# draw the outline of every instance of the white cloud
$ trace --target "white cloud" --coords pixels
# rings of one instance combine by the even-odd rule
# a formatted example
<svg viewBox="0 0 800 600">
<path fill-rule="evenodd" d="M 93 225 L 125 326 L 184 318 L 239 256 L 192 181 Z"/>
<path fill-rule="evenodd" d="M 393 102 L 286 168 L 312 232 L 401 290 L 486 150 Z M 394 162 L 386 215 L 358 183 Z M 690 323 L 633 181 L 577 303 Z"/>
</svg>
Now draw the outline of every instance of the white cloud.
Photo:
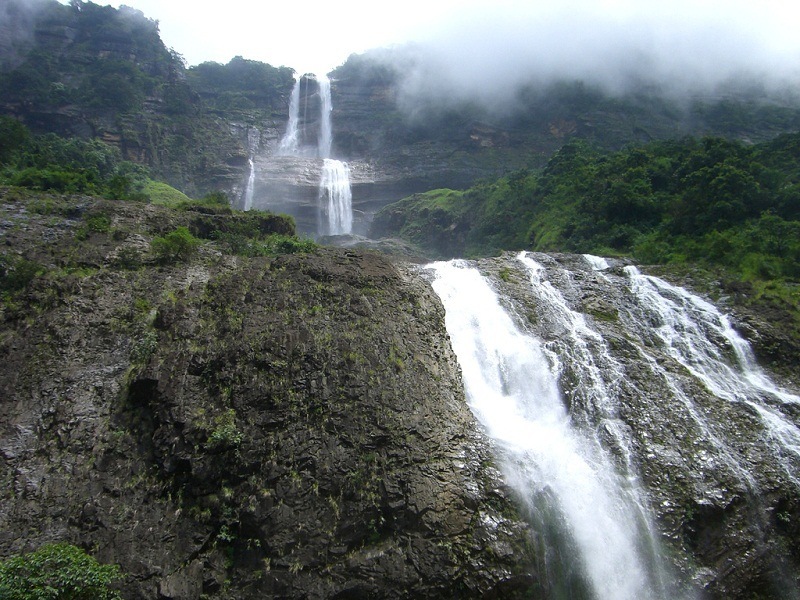
<svg viewBox="0 0 800 600">
<path fill-rule="evenodd" d="M 644 0 L 544 0 L 407 0 L 395 3 L 355 0 L 253 3 L 248 0 L 228 0 L 224 3 L 181 0 L 127 0 L 123 2 L 158 20 L 164 42 L 185 56 L 190 65 L 209 60 L 226 62 L 236 55 L 306 71 L 328 71 L 346 60 L 348 55 L 376 47 L 414 41 L 429 49 L 431 62 L 427 74 L 457 88 L 476 93 L 475 86 L 492 94 L 532 74 L 543 79 L 559 73 L 619 83 L 633 71 L 663 78 L 678 76 L 684 84 L 717 79 L 744 69 L 761 70 L 796 78 L 800 59 L 800 39 L 795 30 L 800 20 L 800 7 L 795 0 L 671 0 L 667 2 Z"/>
</svg>

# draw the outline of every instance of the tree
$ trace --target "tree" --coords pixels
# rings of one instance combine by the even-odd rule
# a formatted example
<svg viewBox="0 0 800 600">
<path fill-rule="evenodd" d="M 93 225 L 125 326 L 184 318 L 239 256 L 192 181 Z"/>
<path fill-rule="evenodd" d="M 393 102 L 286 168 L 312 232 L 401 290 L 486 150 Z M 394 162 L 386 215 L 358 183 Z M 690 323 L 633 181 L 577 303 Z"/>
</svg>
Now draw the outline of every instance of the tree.
<svg viewBox="0 0 800 600">
<path fill-rule="evenodd" d="M 116 600 L 121 597 L 118 592 L 110 589 L 110 585 L 121 578 L 118 565 L 102 565 L 78 547 L 63 543 L 44 545 L 34 552 L 10 557 L 0 565 L 0 598 L 7 600 Z"/>
<path fill-rule="evenodd" d="M 16 120 L 10 117 L 0 116 L 0 164 L 4 163 L 10 160 L 14 153 L 19 149 L 27 142 L 29 135 L 27 128 Z"/>
</svg>

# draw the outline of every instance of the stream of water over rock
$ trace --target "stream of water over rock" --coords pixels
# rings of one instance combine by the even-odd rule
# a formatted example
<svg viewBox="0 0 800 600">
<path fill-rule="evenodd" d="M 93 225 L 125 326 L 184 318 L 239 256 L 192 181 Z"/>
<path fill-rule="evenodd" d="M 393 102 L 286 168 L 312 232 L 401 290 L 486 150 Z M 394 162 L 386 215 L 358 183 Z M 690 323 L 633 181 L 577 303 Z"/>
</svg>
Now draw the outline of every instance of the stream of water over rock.
<svg viewBox="0 0 800 600">
<path fill-rule="evenodd" d="M 800 397 L 775 383 L 756 363 L 749 345 L 732 327 L 729 319 L 706 300 L 631 267 L 611 267 L 607 260 L 591 256 L 553 256 L 523 253 L 498 259 L 433 263 L 425 268 L 446 310 L 446 325 L 461 367 L 469 405 L 498 447 L 498 460 L 533 524 L 541 563 L 536 568 L 555 598 L 595 599 L 690 598 L 724 585 L 714 580 L 721 556 L 744 571 L 760 560 L 771 573 L 769 585 L 795 598 L 794 584 L 781 576 L 787 557 L 771 521 L 763 490 L 797 501 L 800 436 L 795 416 Z"/>
<path fill-rule="evenodd" d="M 307 75 L 296 79 L 290 99 L 289 116 L 285 133 L 278 147 L 278 155 L 285 156 L 314 157 L 322 160 L 319 183 L 318 203 L 319 215 L 317 233 L 321 235 L 346 235 L 351 233 L 353 220 L 352 201 L 350 182 L 350 171 L 347 163 L 331 158 L 333 137 L 332 130 L 332 111 L 331 84 L 328 76 L 313 75 L 318 88 L 320 110 L 318 135 L 315 147 L 304 143 L 307 134 L 301 130 L 307 121 L 307 114 L 301 119 L 300 104 L 307 112 L 308 98 L 308 82 L 311 77 Z M 302 82 L 305 82 L 305 94 L 301 94 Z"/>
<path fill-rule="evenodd" d="M 249 173 L 248 180 L 245 191 L 243 209 L 247 211 L 251 210 L 254 196 L 255 174 L 255 166 L 252 158 L 248 159 L 249 167 Z"/>
</svg>

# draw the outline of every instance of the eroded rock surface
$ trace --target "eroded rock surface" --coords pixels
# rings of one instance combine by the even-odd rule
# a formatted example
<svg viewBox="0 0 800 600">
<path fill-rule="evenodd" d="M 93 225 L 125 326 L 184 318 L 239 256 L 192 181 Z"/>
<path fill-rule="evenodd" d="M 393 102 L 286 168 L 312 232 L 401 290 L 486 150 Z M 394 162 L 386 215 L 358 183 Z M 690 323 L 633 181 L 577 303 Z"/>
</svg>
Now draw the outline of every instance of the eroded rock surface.
<svg viewBox="0 0 800 600">
<path fill-rule="evenodd" d="M 89 549 L 100 561 L 119 563 L 126 576 L 122 591 L 125 598 L 324 598 L 515 597 L 538 590 L 527 545 L 529 530 L 519 517 L 464 400 L 438 301 L 425 283 L 374 253 L 322 248 L 312 253 L 254 258 L 227 255 L 208 241 L 188 263 L 158 266 L 148 259 L 149 239 L 165 227 L 191 222 L 197 215 L 81 198 L 48 197 L 48 211 L 4 190 L 2 204 L 6 253 L 18 253 L 47 269 L 3 306 L 0 340 L 0 557 L 53 541 L 68 541 Z M 87 214 L 108 213 L 112 229 L 76 236 Z M 125 246 L 139 248 L 145 267 L 119 268 L 114 258 Z"/>
</svg>

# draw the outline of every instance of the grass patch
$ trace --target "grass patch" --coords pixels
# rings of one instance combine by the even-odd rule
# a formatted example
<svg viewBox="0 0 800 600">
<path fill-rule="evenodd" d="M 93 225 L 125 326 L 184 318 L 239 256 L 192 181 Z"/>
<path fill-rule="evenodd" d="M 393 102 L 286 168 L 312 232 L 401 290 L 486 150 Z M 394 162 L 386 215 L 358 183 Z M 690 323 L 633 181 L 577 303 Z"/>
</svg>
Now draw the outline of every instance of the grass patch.
<svg viewBox="0 0 800 600">
<path fill-rule="evenodd" d="M 175 188 L 165 183 L 149 179 L 145 185 L 143 191 L 145 195 L 150 197 L 151 204 L 170 207 L 178 207 L 191 202 L 193 200 Z"/>
</svg>

